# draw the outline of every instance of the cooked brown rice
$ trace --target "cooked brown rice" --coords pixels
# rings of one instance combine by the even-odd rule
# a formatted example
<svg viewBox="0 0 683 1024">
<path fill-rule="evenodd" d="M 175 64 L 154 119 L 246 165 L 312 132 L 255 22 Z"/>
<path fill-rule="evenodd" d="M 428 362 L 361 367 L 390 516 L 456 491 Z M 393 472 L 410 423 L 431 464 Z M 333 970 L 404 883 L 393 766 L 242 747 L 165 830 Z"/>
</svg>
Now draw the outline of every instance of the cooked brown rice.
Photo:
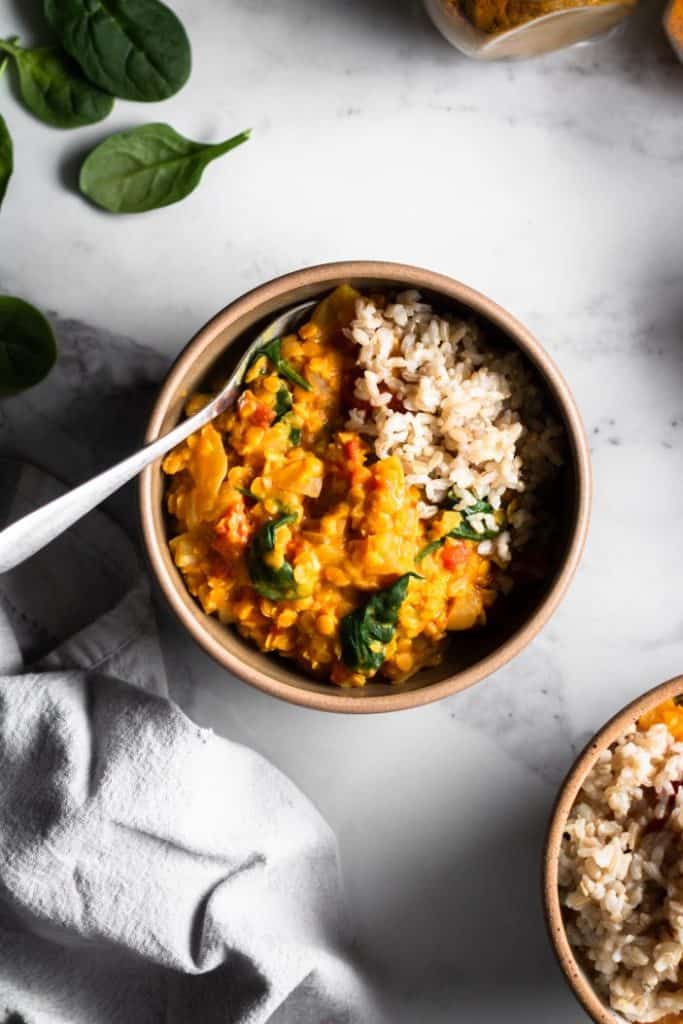
<svg viewBox="0 0 683 1024">
<path fill-rule="evenodd" d="M 656 724 L 643 732 L 635 727 L 601 754 L 585 781 L 567 823 L 560 854 L 559 877 L 561 900 L 565 908 L 568 939 L 585 963 L 601 996 L 628 1021 L 655 1022 L 670 1014 L 683 1013 L 683 987 L 680 969 L 683 952 L 683 777 L 683 743 L 677 742 L 665 724 Z"/>
<path fill-rule="evenodd" d="M 424 519 L 435 515 L 451 487 L 460 499 L 456 507 L 460 511 L 485 498 L 496 511 L 515 492 L 521 497 L 508 509 L 507 528 L 493 541 L 483 541 L 479 551 L 507 563 L 511 547 L 525 544 L 537 520 L 536 493 L 539 485 L 548 480 L 562 462 L 561 427 L 547 412 L 536 377 L 519 352 L 490 347 L 477 324 L 450 316 L 438 316 L 416 291 L 406 291 L 384 308 L 365 298 L 357 301 L 356 316 L 346 335 L 359 346 L 358 363 L 361 370 L 355 388 L 356 405 L 349 412 L 348 427 L 371 439 L 377 457 L 399 456 L 408 482 L 424 489 L 418 512 Z M 495 528 L 495 517 L 483 513 L 470 516 L 468 521 L 479 533 Z"/>
</svg>

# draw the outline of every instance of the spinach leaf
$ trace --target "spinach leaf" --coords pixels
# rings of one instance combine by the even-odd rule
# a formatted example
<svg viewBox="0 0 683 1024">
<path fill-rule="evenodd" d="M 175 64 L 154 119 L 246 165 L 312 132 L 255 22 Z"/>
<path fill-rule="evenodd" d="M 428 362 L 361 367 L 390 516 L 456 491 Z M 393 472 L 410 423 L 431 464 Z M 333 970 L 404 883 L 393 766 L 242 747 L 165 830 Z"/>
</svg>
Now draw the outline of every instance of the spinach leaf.
<svg viewBox="0 0 683 1024">
<path fill-rule="evenodd" d="M 302 437 L 302 428 L 297 426 L 290 427 L 289 436 L 289 441 L 295 446 L 300 445 Z"/>
<path fill-rule="evenodd" d="M 446 540 L 448 535 L 444 535 L 444 536 L 430 542 L 421 549 L 417 554 L 414 562 L 419 563 L 426 557 L 443 546 Z"/>
<path fill-rule="evenodd" d="M 191 193 L 198 185 L 205 167 L 211 162 L 247 140 L 250 133 L 244 132 L 220 144 L 203 144 L 186 139 L 166 124 L 148 124 L 112 135 L 91 152 L 82 165 L 80 176 L 80 188 L 84 195 L 103 208 L 116 213 L 139 213 L 176 203 Z"/>
<path fill-rule="evenodd" d="M 385 647 L 393 638 L 401 605 L 405 599 L 411 578 L 422 579 L 416 574 L 411 572 L 402 576 L 388 588 L 378 592 L 362 607 L 350 613 L 343 618 L 340 625 L 340 633 L 342 661 L 350 668 L 363 672 L 370 673 L 376 671 L 382 664 L 385 659 Z"/>
<path fill-rule="evenodd" d="M 489 515 L 494 512 L 494 506 L 484 499 L 462 510 L 460 523 L 444 535 L 426 545 L 416 556 L 416 562 L 420 562 L 429 555 L 441 548 L 450 537 L 460 541 L 493 541 L 501 532 L 500 526 L 495 529 L 485 529 L 479 532 L 469 523 L 470 516 L 480 514 Z M 453 486 L 445 496 L 444 504 L 446 508 L 453 508 L 462 500 Z"/>
<path fill-rule="evenodd" d="M 6 193 L 13 171 L 13 145 L 10 133 L 4 118 L 0 114 L 0 205 L 1 205 Z"/>
<path fill-rule="evenodd" d="M 266 499 L 260 497 L 247 488 L 238 485 L 234 488 L 243 495 L 246 499 L 251 501 L 256 504 L 266 500 Z M 286 506 L 278 500 L 271 499 L 269 500 L 274 501 L 275 509 L 276 512 L 286 511 Z"/>
<path fill-rule="evenodd" d="M 267 358 L 275 368 L 278 374 L 293 382 L 307 391 L 312 391 L 312 385 L 299 374 L 281 354 L 282 338 L 276 338 L 255 352 L 250 362 L 250 366 L 257 360 L 262 357 Z"/>
<path fill-rule="evenodd" d="M 463 514 L 467 516 L 479 513 L 489 514 L 494 512 L 493 506 L 486 500 L 484 499 L 476 502 L 463 510 Z M 445 508 L 454 508 L 462 499 L 455 489 L 451 488 L 447 493 L 444 502 Z"/>
<path fill-rule="evenodd" d="M 17 45 L 14 40 L 0 40 L 0 49 L 15 60 L 18 73 L 21 97 L 29 110 L 42 121 L 57 128 L 68 129 L 99 122 L 110 114 L 114 104 L 112 97 L 101 91 L 85 79 L 76 64 L 54 47 L 25 49 Z"/>
<path fill-rule="evenodd" d="M 191 68 L 191 48 L 185 29 L 175 14 L 159 0 L 44 0 L 45 14 L 65 50 L 76 60 L 89 80 L 109 94 L 134 101 L 156 101 L 165 99 L 177 92 L 187 81 Z"/>
<path fill-rule="evenodd" d="M 288 387 L 283 383 L 279 388 L 276 394 L 276 402 L 275 407 L 276 417 L 273 423 L 279 422 L 287 413 L 291 411 L 293 405 L 293 401 L 291 393 Z"/>
<path fill-rule="evenodd" d="M 274 601 L 297 598 L 297 587 L 292 566 L 286 561 L 278 568 L 274 568 L 264 561 L 264 556 L 273 551 L 275 546 L 275 533 L 280 527 L 296 521 L 297 517 L 294 513 L 288 513 L 263 525 L 255 534 L 247 556 L 248 571 L 252 585 L 259 594 Z"/>
<path fill-rule="evenodd" d="M 484 529 L 480 534 L 467 520 L 467 514 L 471 509 L 467 509 L 462 513 L 463 517 L 462 522 L 447 533 L 426 545 L 415 557 L 416 562 L 420 562 L 429 555 L 441 548 L 450 537 L 460 541 L 493 541 L 500 533 L 501 529 Z"/>
<path fill-rule="evenodd" d="M 57 352 L 55 338 L 49 323 L 37 309 L 21 299 L 8 296 L 0 296 L 0 395 L 6 396 L 15 394 L 36 384 L 46 376 L 54 364 Z"/>
</svg>

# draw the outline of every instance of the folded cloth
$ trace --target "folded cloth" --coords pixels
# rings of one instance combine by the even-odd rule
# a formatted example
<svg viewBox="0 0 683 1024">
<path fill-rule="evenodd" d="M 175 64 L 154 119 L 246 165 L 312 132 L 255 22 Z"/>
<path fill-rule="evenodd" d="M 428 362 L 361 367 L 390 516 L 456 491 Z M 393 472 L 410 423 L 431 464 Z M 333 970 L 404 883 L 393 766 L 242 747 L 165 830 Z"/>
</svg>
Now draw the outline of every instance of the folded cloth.
<svg viewBox="0 0 683 1024">
<path fill-rule="evenodd" d="M 98 511 L 38 556 L 0 580 L 0 1022 L 35 1024 L 208 1024 L 368 1021 L 372 1015 L 357 977 L 345 959 L 345 933 L 335 839 L 317 811 L 281 773 L 257 754 L 195 725 L 166 696 L 166 676 L 146 584 L 133 548 L 123 532 Z M 60 492 L 60 484 L 33 468 L 0 463 L 0 489 L 7 521 Z M 89 626 L 87 613 L 114 605 Z"/>
</svg>

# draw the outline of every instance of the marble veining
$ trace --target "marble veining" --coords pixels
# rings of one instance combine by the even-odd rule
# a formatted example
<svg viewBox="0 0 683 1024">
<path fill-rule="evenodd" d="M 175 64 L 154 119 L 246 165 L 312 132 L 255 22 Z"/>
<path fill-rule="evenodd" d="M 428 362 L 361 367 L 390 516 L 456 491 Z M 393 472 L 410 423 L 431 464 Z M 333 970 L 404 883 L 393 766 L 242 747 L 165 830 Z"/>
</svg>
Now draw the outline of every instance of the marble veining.
<svg viewBox="0 0 683 1024">
<path fill-rule="evenodd" d="M 181 206 L 136 218 L 114 218 L 90 208 L 72 190 L 78 154 L 104 135 L 103 126 L 66 134 L 42 128 L 15 104 L 2 81 L 2 108 L 15 137 L 16 173 L 0 216 L 0 288 L 34 301 L 52 314 L 61 342 L 61 360 L 50 380 L 26 395 L 0 404 L 0 453 L 31 458 L 67 482 L 76 482 L 129 451 L 139 439 L 156 382 L 182 345 L 209 316 L 243 291 L 279 273 L 324 260 L 373 256 L 421 264 L 465 280 L 515 312 L 541 338 L 572 386 L 590 438 L 595 478 L 594 522 L 581 569 L 558 613 L 527 651 L 485 683 L 453 699 L 406 714 L 356 719 L 299 710 L 266 697 L 222 672 L 184 637 L 160 604 L 164 651 L 174 695 L 195 720 L 259 749 L 285 770 L 316 802 L 338 834 L 358 948 L 391 1023 L 574 1024 L 584 1020 L 554 965 L 542 927 L 538 875 L 543 832 L 559 780 L 591 733 L 624 702 L 683 668 L 683 627 L 680 597 L 683 560 L 678 509 L 683 508 L 683 294 L 680 262 L 683 225 L 683 72 L 660 31 L 660 6 L 643 0 L 632 22 L 603 42 L 523 63 L 490 65 L 466 61 L 435 33 L 417 0 L 292 0 L 276 6 L 263 0 L 175 0 L 194 41 L 195 69 L 188 89 L 166 103 L 143 108 L 119 102 L 110 129 L 162 118 L 196 138 L 217 139 L 252 125 L 253 141 L 207 171 L 200 190 Z M 38 40 L 40 0 L 7 0 L 2 31 Z M 129 531 L 135 531 L 134 489 L 128 488 L 107 509 Z M 73 440 L 86 432 L 93 442 L 87 456 Z"/>
</svg>

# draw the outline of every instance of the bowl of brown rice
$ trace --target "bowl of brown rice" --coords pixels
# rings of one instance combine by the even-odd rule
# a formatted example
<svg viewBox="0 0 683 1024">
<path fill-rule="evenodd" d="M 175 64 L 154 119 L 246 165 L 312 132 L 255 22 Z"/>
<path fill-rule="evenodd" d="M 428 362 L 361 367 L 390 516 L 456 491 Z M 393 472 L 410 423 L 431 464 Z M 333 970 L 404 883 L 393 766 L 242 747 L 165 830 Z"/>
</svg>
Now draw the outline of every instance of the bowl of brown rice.
<svg viewBox="0 0 683 1024">
<path fill-rule="evenodd" d="M 619 712 L 593 738 L 572 767 L 562 787 L 551 818 L 544 859 L 544 898 L 550 937 L 562 969 L 577 998 L 597 1024 L 640 1022 L 647 1024 L 679 1024 L 683 1019 L 683 675 L 654 688 Z"/>
<path fill-rule="evenodd" d="M 408 708 L 450 695 L 485 678 L 521 651 L 554 613 L 579 563 L 588 528 L 591 486 L 588 444 L 574 400 L 552 358 L 526 328 L 493 301 L 449 277 L 409 266 L 382 262 L 346 262 L 308 268 L 271 281 L 226 306 L 186 346 L 164 381 L 148 426 L 147 442 L 161 436 L 207 396 L 263 327 L 286 310 L 311 302 L 306 321 L 262 355 L 245 377 L 236 409 L 140 476 L 142 527 L 150 565 L 170 606 L 192 637 L 225 668 L 266 692 L 295 703 L 331 711 L 372 712 Z"/>
</svg>

